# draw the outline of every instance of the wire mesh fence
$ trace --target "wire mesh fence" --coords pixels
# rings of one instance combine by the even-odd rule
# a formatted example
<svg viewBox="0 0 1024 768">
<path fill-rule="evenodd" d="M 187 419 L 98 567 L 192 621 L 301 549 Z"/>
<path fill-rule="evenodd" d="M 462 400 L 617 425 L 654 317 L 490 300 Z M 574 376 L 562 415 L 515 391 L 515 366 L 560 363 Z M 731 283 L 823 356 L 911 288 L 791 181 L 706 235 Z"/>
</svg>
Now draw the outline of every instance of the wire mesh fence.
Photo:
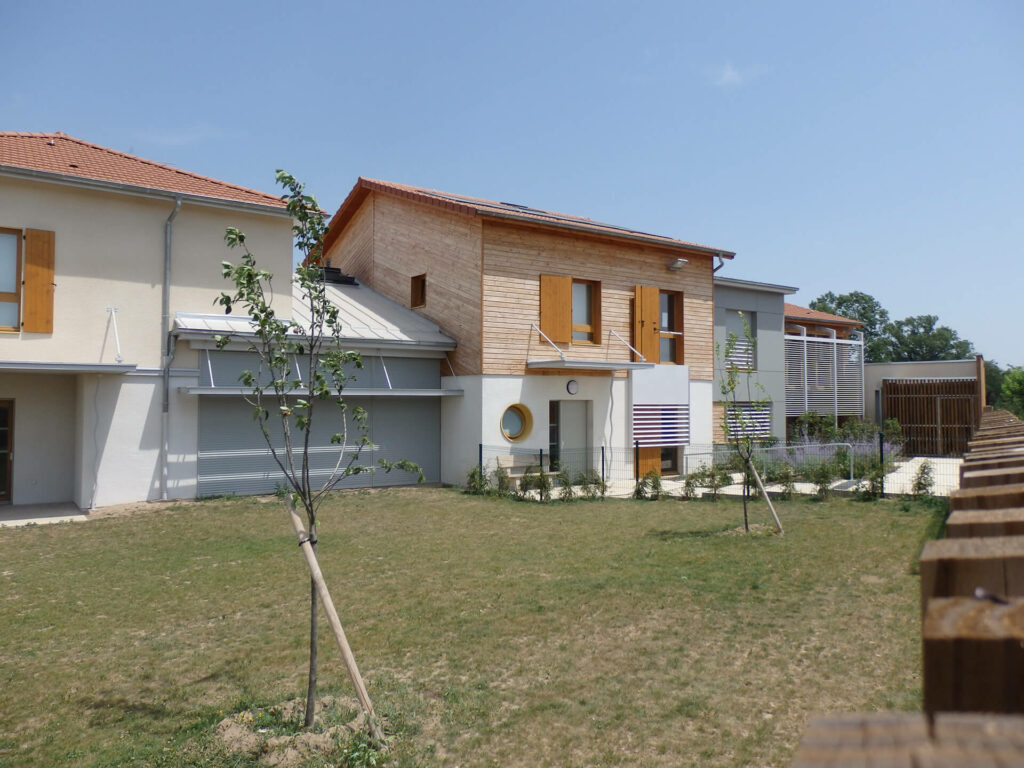
<svg viewBox="0 0 1024 768">
<path fill-rule="evenodd" d="M 889 495 L 930 494 L 944 497 L 959 486 L 960 459 L 904 456 L 898 444 L 874 441 L 820 443 L 811 441 L 796 443 L 756 446 L 750 458 L 769 493 L 866 492 Z M 526 477 L 528 484 L 543 474 L 552 487 L 568 484 L 586 486 L 601 480 L 608 495 L 625 496 L 632 495 L 638 479 L 650 471 L 650 462 L 642 460 L 639 447 L 596 446 L 592 448 L 551 450 L 510 446 L 480 445 L 477 471 L 489 487 L 515 488 Z M 721 444 L 697 444 L 662 450 L 657 471 L 667 492 L 707 493 L 708 488 L 730 495 L 742 492 L 744 462 L 732 446 Z"/>
</svg>

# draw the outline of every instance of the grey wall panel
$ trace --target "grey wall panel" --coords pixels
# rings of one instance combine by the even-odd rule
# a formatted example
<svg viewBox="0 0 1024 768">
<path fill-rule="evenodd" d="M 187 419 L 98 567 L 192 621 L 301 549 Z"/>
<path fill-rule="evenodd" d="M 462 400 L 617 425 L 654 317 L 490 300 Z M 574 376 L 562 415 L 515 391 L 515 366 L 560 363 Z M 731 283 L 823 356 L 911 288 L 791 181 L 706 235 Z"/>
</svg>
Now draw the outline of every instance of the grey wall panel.
<svg viewBox="0 0 1024 768">
<path fill-rule="evenodd" d="M 199 411 L 198 496 L 231 494 L 244 495 L 271 493 L 283 483 L 283 477 L 263 439 L 253 416 L 253 407 L 240 398 L 201 397 Z M 349 418 L 347 443 L 351 446 L 344 458 L 345 465 L 354 460 L 355 467 L 374 467 L 380 458 L 392 460 L 406 458 L 422 466 L 427 482 L 439 482 L 440 401 L 436 398 L 354 398 L 349 401 L 349 409 L 362 408 L 367 412 L 366 435 L 373 444 L 361 448 L 357 457 L 355 446 L 360 434 L 353 419 Z M 338 460 L 338 447 L 331 444 L 331 436 L 344 430 L 333 404 L 321 403 L 314 417 L 314 428 L 311 438 L 311 472 L 315 482 L 321 482 L 329 476 Z M 417 476 L 402 471 L 378 472 L 351 475 L 339 484 L 339 488 L 374 487 L 414 483 Z M 283 447 L 281 428 L 275 422 L 272 436 L 275 446 Z M 301 440 L 301 433 L 295 432 L 295 440 Z"/>
</svg>

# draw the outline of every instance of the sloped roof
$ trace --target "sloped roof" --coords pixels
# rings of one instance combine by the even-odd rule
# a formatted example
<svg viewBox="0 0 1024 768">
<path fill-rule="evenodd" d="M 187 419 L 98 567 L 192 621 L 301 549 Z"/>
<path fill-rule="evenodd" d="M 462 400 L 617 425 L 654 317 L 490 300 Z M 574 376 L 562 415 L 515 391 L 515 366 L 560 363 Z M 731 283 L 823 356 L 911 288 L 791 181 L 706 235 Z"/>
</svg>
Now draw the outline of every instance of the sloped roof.
<svg viewBox="0 0 1024 768">
<path fill-rule="evenodd" d="M 785 318 L 788 320 L 801 321 L 807 321 L 824 324 L 848 325 L 855 327 L 860 327 L 864 324 L 859 321 L 824 312 L 788 303 L 784 303 L 784 308 Z"/>
<path fill-rule="evenodd" d="M 326 289 L 328 297 L 338 309 L 343 331 L 342 339 L 353 344 L 363 343 L 423 347 L 448 350 L 456 347 L 455 341 L 443 333 L 436 324 L 407 308 L 362 285 L 344 285 L 328 283 Z M 175 326 L 180 332 L 204 335 L 221 334 L 242 336 L 252 333 L 249 317 L 242 315 L 175 313 Z M 297 287 L 293 286 L 292 316 L 299 324 L 308 325 L 309 320 Z"/>
<path fill-rule="evenodd" d="M 641 241 L 676 248 L 702 251 L 732 259 L 735 254 L 729 251 L 587 219 L 583 217 L 538 209 L 512 203 L 492 201 L 391 182 L 360 177 L 353 188 L 332 219 L 325 240 L 325 250 L 330 248 L 364 199 L 373 191 L 395 195 L 463 214 L 516 220 L 550 227 L 576 230 L 595 234 Z"/>
<path fill-rule="evenodd" d="M 195 197 L 272 207 L 285 209 L 280 197 L 221 181 L 121 152 L 66 135 L 62 132 L 49 133 L 0 132 L 0 171 L 17 169 L 150 190 L 157 190 Z"/>
</svg>

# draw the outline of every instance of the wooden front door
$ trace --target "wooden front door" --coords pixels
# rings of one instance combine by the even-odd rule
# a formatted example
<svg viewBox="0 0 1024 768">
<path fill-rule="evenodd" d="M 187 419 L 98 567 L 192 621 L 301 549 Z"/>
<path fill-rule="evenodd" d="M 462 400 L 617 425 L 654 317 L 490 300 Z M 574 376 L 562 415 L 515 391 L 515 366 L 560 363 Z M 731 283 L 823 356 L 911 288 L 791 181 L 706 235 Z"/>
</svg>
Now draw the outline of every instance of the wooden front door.
<svg viewBox="0 0 1024 768">
<path fill-rule="evenodd" d="M 0 400 L 0 503 L 12 501 L 12 468 L 13 448 L 14 400 Z"/>
</svg>

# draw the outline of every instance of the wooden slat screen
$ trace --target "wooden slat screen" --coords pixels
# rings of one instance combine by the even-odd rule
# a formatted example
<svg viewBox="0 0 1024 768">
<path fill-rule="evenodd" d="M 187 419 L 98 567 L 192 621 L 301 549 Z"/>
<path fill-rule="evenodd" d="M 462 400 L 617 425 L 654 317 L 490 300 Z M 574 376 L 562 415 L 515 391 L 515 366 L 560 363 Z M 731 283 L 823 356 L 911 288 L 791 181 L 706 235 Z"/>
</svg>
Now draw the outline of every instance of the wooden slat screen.
<svg viewBox="0 0 1024 768">
<path fill-rule="evenodd" d="M 25 229 L 25 253 L 23 303 L 23 319 L 22 324 L 24 332 L 43 333 L 53 333 L 54 271 L 54 256 L 55 232 L 33 229 Z"/>
<path fill-rule="evenodd" d="M 967 447 L 967 442 L 975 426 L 976 402 L 978 395 L 978 382 L 974 379 L 887 379 L 882 382 L 881 396 L 884 419 L 898 419 L 905 440 L 904 453 L 908 455 L 929 456 L 963 455 Z"/>
</svg>

